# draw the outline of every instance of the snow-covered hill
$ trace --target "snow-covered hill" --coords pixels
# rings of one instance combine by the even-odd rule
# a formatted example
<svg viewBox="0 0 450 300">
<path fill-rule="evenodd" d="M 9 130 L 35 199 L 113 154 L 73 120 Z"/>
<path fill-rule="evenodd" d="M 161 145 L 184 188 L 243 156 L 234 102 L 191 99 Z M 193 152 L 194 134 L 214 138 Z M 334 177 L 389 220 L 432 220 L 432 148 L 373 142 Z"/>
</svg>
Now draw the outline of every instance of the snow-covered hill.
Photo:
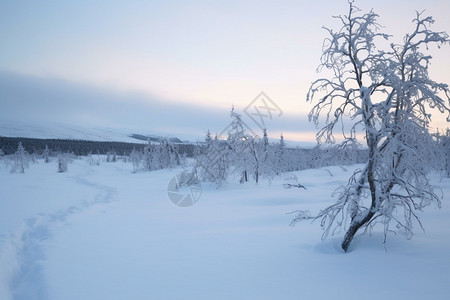
<svg viewBox="0 0 450 300">
<path fill-rule="evenodd" d="M 174 142 L 181 142 L 181 139 L 172 135 L 168 135 L 160 132 L 151 132 L 143 130 L 121 129 L 114 128 L 88 127 L 81 125 L 71 125 L 59 123 L 33 123 L 11 122 L 0 121 L 0 136 L 9 137 L 39 138 L 46 139 L 70 139 L 79 140 L 102 141 L 128 142 L 131 143 L 147 143 L 147 138 L 154 138 L 167 137 L 173 139 Z"/>
<path fill-rule="evenodd" d="M 62 123 L 41 122 L 37 123 L 27 122 L 6 122 L 0 120 L 0 136 L 7 137 L 39 138 L 42 139 L 67 139 L 97 141 L 107 141 L 137 143 L 146 143 L 149 139 L 156 140 L 162 137 L 168 138 L 177 143 L 182 142 L 195 143 L 203 140 L 203 132 L 199 132 L 198 137 L 191 134 L 177 133 L 170 133 L 160 132 L 150 129 L 133 129 L 117 128 L 95 127 L 89 127 L 81 125 L 66 124 Z M 315 146 L 315 142 L 306 142 L 285 140 L 286 145 L 290 147 L 311 148 Z M 270 142 L 277 143 L 278 139 L 269 138 Z"/>
</svg>

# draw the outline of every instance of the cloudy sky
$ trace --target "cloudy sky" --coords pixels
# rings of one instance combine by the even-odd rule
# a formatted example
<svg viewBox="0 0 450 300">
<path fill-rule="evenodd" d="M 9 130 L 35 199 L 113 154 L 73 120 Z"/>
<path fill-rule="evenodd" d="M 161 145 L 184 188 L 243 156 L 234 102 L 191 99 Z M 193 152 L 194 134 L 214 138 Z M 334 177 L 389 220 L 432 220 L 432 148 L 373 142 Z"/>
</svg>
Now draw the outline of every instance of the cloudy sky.
<svg viewBox="0 0 450 300">
<path fill-rule="evenodd" d="M 311 109 L 304 99 L 310 82 L 318 76 L 315 71 L 318 64 L 324 32 L 322 25 L 333 27 L 332 15 L 347 13 L 347 0 L 297 1 L 160 1 L 114 0 L 42 1 L 0 0 L 0 121 L 62 122 L 87 126 L 122 128 L 141 132 L 174 134 L 186 138 L 203 136 L 207 128 L 219 133 L 229 122 L 229 111 L 232 105 L 241 112 L 263 91 L 280 110 L 266 125 L 274 138 L 283 132 L 287 138 L 295 140 L 313 139 L 314 127 L 307 123 L 306 113 Z M 373 9 L 381 16 L 379 21 L 397 41 L 411 28 L 415 10 L 424 10 L 436 19 L 434 30 L 450 32 L 450 1 L 446 0 L 383 0 L 377 1 L 359 0 L 355 4 L 364 10 Z M 431 48 L 434 58 L 431 73 L 436 81 L 450 82 L 450 52 L 448 47 L 438 52 Z M 248 119 L 249 127 L 258 127 Z"/>
</svg>

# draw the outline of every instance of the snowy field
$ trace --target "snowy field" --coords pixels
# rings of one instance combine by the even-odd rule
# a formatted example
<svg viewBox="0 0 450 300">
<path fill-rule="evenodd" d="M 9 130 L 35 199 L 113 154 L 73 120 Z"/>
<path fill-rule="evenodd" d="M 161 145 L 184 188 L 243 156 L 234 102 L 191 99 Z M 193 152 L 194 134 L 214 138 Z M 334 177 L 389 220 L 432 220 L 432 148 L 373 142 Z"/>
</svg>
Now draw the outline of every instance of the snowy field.
<svg viewBox="0 0 450 300">
<path fill-rule="evenodd" d="M 443 190 L 442 210 L 432 206 L 420 214 L 426 233 L 417 228 L 415 236 L 410 241 L 400 234 L 389 234 L 385 246 L 381 228 L 370 236 L 357 236 L 346 255 L 338 250 L 342 231 L 324 241 L 320 239 L 322 232 L 318 223 L 307 222 L 289 228 L 292 215 L 286 214 L 297 209 L 307 209 L 316 212 L 330 203 L 333 190 L 346 182 L 355 166 L 346 168 L 334 167 L 296 172 L 299 180 L 307 189 L 283 189 L 286 178 L 277 178 L 270 183 L 228 184 L 221 189 L 203 183 L 201 197 L 195 205 L 185 208 L 174 205 L 168 198 L 167 185 L 181 169 L 165 170 L 133 174 L 131 164 L 102 162 L 99 166 L 89 164 L 85 158 L 70 163 L 68 173 L 56 173 L 56 162 L 31 164 L 24 174 L 9 174 L 9 168 L 0 162 L 1 199 L 0 204 L 0 299 L 53 299 L 57 300 L 104 299 L 330 299 L 449 299 L 450 288 L 450 180 L 434 175 L 433 182 Z"/>
</svg>

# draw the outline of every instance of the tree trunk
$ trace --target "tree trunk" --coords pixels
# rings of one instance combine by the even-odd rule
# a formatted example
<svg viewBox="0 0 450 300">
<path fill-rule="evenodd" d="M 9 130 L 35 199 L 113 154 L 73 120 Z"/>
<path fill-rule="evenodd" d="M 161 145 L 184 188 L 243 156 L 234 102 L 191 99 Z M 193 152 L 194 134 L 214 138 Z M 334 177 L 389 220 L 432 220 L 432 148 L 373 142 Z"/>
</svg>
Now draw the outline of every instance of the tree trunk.
<svg viewBox="0 0 450 300">
<path fill-rule="evenodd" d="M 374 155 L 375 157 L 374 144 L 373 139 L 369 136 L 368 141 L 369 139 L 370 143 L 368 143 L 369 149 L 369 159 L 367 169 L 367 179 L 369 186 L 371 194 L 371 205 L 367 212 L 365 216 L 360 219 L 356 221 L 353 218 L 349 228 L 345 235 L 344 239 L 341 245 L 342 249 L 346 252 L 348 251 L 348 248 L 353 238 L 357 231 L 369 221 L 374 216 L 377 206 L 377 201 L 375 179 L 373 173 Z"/>
<path fill-rule="evenodd" d="M 359 229 L 364 225 L 373 217 L 374 213 L 375 212 L 369 211 L 367 215 L 361 220 L 357 222 L 352 222 L 351 226 L 350 227 L 346 233 L 343 241 L 341 245 L 342 249 L 346 252 L 348 251 L 348 248 L 354 236 Z"/>
</svg>

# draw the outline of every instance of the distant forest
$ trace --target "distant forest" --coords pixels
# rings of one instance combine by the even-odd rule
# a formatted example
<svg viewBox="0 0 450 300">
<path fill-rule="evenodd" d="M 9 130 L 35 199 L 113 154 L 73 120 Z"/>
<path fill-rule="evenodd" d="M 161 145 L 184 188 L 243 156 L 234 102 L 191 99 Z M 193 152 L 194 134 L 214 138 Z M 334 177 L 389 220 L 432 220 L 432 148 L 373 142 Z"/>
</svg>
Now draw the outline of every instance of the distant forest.
<svg viewBox="0 0 450 300">
<path fill-rule="evenodd" d="M 14 154 L 17 150 L 18 144 L 20 141 L 28 153 L 42 154 L 47 146 L 51 152 L 62 153 L 72 153 L 78 156 L 86 156 L 89 154 L 101 154 L 114 153 L 118 155 L 129 155 L 133 149 L 142 150 L 146 145 L 142 143 L 112 142 L 113 141 L 92 141 L 82 140 L 60 139 L 42 139 L 32 138 L 10 137 L 0 137 L 0 148 L 5 155 Z M 192 157 L 194 153 L 194 149 L 195 145 L 191 144 L 177 143 L 176 145 L 177 149 L 180 154 L 186 154 L 187 157 Z"/>
</svg>

